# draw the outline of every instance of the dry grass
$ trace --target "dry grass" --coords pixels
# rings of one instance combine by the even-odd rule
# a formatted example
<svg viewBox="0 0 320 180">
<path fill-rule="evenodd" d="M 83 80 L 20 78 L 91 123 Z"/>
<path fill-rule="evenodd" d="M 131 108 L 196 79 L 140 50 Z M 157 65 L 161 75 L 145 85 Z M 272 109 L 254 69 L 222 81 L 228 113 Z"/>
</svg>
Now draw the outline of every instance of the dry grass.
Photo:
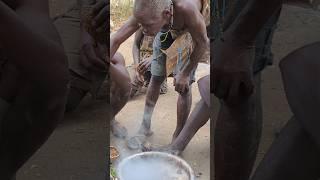
<svg viewBox="0 0 320 180">
<path fill-rule="evenodd" d="M 114 31 L 120 27 L 123 23 L 125 21 L 131 16 L 134 0 L 111 0 L 111 12 L 110 16 L 111 20 L 111 31 Z"/>
</svg>

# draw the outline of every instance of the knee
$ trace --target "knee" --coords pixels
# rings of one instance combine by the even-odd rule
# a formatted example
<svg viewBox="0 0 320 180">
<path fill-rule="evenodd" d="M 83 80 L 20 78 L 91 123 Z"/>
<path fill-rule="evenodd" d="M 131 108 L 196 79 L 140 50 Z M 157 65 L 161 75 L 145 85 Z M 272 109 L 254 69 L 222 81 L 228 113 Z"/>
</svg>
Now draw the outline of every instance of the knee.
<svg viewBox="0 0 320 180">
<path fill-rule="evenodd" d="M 156 76 L 152 75 L 151 78 L 151 84 L 154 85 L 159 85 L 159 87 L 162 83 L 163 81 L 164 83 L 165 77 L 166 76 Z"/>
<path fill-rule="evenodd" d="M 318 42 L 303 47 L 296 50 L 291 53 L 282 59 L 279 64 L 280 69 L 282 73 L 282 74 L 287 76 L 290 75 L 289 77 L 310 74 L 310 71 L 316 70 L 317 72 L 320 68 L 320 62 L 318 61 L 318 57 L 319 57 L 318 53 L 320 50 L 320 42 Z"/>
</svg>

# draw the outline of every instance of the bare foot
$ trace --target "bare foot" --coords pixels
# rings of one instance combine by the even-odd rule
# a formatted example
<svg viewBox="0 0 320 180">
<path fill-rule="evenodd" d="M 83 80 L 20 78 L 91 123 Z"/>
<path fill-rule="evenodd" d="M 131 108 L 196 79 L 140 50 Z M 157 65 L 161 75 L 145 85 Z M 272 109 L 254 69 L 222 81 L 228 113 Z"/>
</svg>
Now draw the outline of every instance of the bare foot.
<svg viewBox="0 0 320 180">
<path fill-rule="evenodd" d="M 147 137 L 149 137 L 153 135 L 153 131 L 152 131 L 149 129 L 147 129 L 143 126 L 141 126 L 140 131 L 139 129 L 138 134 L 130 138 L 127 142 L 127 144 L 128 148 L 133 150 L 137 150 L 142 148 L 142 144 L 146 142 Z"/>
<path fill-rule="evenodd" d="M 123 126 L 117 121 L 116 120 L 112 120 L 111 123 L 111 131 L 114 136 L 120 138 L 124 139 L 127 135 L 127 129 Z"/>
<path fill-rule="evenodd" d="M 153 135 L 153 131 L 150 129 L 148 129 L 143 126 L 141 126 L 138 132 L 139 135 L 144 135 L 148 137 L 152 136 Z"/>
<path fill-rule="evenodd" d="M 140 149 L 142 145 L 146 140 L 146 136 L 144 135 L 136 135 L 134 136 L 129 139 L 128 138 L 127 145 L 127 146 L 129 149 L 136 150 Z"/>
</svg>

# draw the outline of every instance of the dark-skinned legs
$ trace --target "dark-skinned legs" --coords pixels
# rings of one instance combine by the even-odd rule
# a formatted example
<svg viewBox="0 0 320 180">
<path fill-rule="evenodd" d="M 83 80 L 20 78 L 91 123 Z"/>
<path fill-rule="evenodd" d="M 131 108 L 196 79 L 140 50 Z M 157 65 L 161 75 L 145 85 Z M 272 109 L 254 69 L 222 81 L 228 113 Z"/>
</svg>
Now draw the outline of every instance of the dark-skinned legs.
<svg viewBox="0 0 320 180">
<path fill-rule="evenodd" d="M 283 59 L 280 64 L 285 90 L 289 104 L 293 112 L 296 117 L 292 118 L 282 130 L 279 137 L 274 142 L 257 169 L 253 177 L 253 180 L 278 180 L 287 179 L 298 180 L 302 179 L 309 180 L 317 180 L 320 176 L 320 168 L 319 164 L 320 160 L 319 145 L 319 126 L 320 128 L 319 119 L 318 108 L 320 105 L 320 85 L 319 81 L 320 73 L 320 64 L 319 59 L 320 43 L 318 42 L 301 48 L 290 54 Z"/>
<path fill-rule="evenodd" d="M 320 41 L 301 48 L 292 53 L 282 60 L 280 64 L 283 80 L 285 90 L 290 107 L 296 119 L 301 123 L 302 127 L 311 137 L 315 142 L 320 149 L 320 135 L 319 131 L 320 123 L 319 118 L 320 96 L 320 85 L 319 81 L 320 73 L 320 63 L 319 59 L 320 55 Z"/>
<path fill-rule="evenodd" d="M 215 145 L 215 176 L 216 180 L 245 180 L 249 179 L 253 165 L 255 161 L 261 135 L 262 127 L 262 116 L 261 93 L 260 85 L 261 77 L 260 73 L 267 64 L 269 64 L 272 59 L 271 47 L 273 34 L 280 14 L 280 10 L 271 17 L 257 36 L 255 46 L 255 60 L 253 65 L 255 85 L 255 93 L 246 101 L 244 101 L 236 107 L 231 107 L 222 102 L 216 125 L 216 130 L 214 139 Z M 229 17 L 229 23 L 234 22 L 234 19 L 241 10 L 247 3 L 246 1 L 237 1 L 234 8 Z M 231 14 L 236 12 L 236 14 Z"/>
<path fill-rule="evenodd" d="M 0 149 L 1 153 L 0 169 L 1 179 L 6 180 L 11 180 L 17 171 L 40 147 L 48 138 L 55 128 L 58 123 L 57 119 L 62 119 L 66 97 L 60 99 L 58 104 L 51 103 L 49 106 L 47 101 L 43 100 L 46 94 L 37 93 L 40 91 L 34 90 L 38 87 L 28 87 L 21 85 L 21 90 L 14 103 L 8 113 L 3 123 L 3 129 Z M 55 100 L 51 101 L 55 103 Z"/>
<path fill-rule="evenodd" d="M 87 75 L 88 71 L 80 62 L 80 53 L 74 53 L 76 52 L 80 52 L 80 45 L 79 47 L 80 39 L 76 37 L 80 37 L 80 9 L 75 7 L 61 16 L 55 18 L 54 23 L 59 32 L 60 36 L 65 48 L 66 53 L 68 57 L 69 64 L 70 78 L 71 78 L 70 85 L 66 107 L 66 112 L 71 112 L 75 110 L 79 105 L 83 99 L 91 90 L 93 86 L 95 86 L 104 89 L 101 84 L 106 76 L 106 73 L 100 73 L 99 78 L 99 82 L 91 79 L 93 78 L 89 75 Z M 113 119 L 111 123 L 111 130 L 114 135 L 118 137 L 122 138 L 127 135 L 126 129 L 118 122 Z M 109 100 L 113 102 L 113 117 L 120 111 L 126 102 L 125 98 L 122 94 L 118 100 L 116 96 L 110 96 L 114 98 Z M 114 58 L 119 64 L 124 66 L 124 62 L 123 58 L 118 55 Z M 98 72 L 95 72 L 95 75 L 98 75 Z M 92 93 L 97 96 L 96 92 Z M 105 94 L 102 95 L 106 96 Z"/>
<path fill-rule="evenodd" d="M 210 117 L 210 109 L 203 99 L 201 99 L 196 105 L 192 112 L 191 113 L 183 128 L 177 137 L 172 142 L 167 148 L 162 148 L 162 150 L 178 155 L 184 150 L 198 130 L 203 126 L 204 126 L 209 119 Z"/>
<path fill-rule="evenodd" d="M 260 139 L 262 128 L 262 116 L 261 93 L 260 85 L 261 77 L 260 73 L 254 76 L 255 84 L 255 92 L 247 101 L 243 101 L 242 104 L 232 107 L 227 105 L 223 102 L 221 103 L 221 107 L 216 124 L 215 134 L 214 138 L 215 144 L 215 151 L 214 155 L 215 167 L 215 176 L 216 180 L 247 180 L 249 177 L 255 161 Z"/>
<path fill-rule="evenodd" d="M 279 136 L 274 142 L 266 155 L 258 167 L 255 174 L 253 176 L 252 180 L 282 180 L 286 179 L 295 180 L 317 180 L 320 176 L 320 168 L 319 164 L 320 160 L 320 156 L 319 151 L 316 146 L 314 142 L 301 127 L 300 123 L 293 117 L 286 125 L 282 130 Z"/>
<path fill-rule="evenodd" d="M 110 102 L 112 109 L 112 118 L 113 116 L 114 118 L 126 104 L 129 98 L 130 93 L 130 89 L 129 88 L 125 90 L 123 88 L 121 89 L 114 84 L 116 83 L 111 83 L 111 89 Z M 124 127 L 117 121 L 113 118 L 111 122 L 111 132 L 112 132 L 114 136 L 118 137 L 123 138 L 127 136 L 127 131 L 125 127 Z M 118 70 L 129 77 L 129 75 L 125 67 L 125 62 L 124 58 L 121 54 L 117 53 L 114 56 L 112 61 L 116 64 Z M 113 77 L 111 74 L 111 82 L 113 81 L 117 81 L 117 77 Z"/>
<path fill-rule="evenodd" d="M 139 130 L 139 134 L 144 134 L 142 135 L 149 136 L 153 134 L 153 133 L 151 130 L 151 118 L 157 101 L 160 93 L 160 88 L 162 83 L 165 79 L 165 77 L 151 75 L 151 80 L 147 91 L 146 100 L 144 111 L 143 120 L 141 126 Z"/>
<path fill-rule="evenodd" d="M 184 94 L 179 94 L 177 105 L 177 125 L 173 135 L 172 142 L 175 140 L 180 133 L 182 129 L 183 129 L 186 122 L 190 113 L 192 101 L 192 91 L 191 87 L 192 87 L 190 84 L 190 88 L 188 92 Z"/>
<path fill-rule="evenodd" d="M 210 80 L 208 75 L 207 77 L 201 78 L 198 83 L 199 85 L 199 90 L 202 98 L 195 106 L 190 115 L 184 124 L 182 129 L 179 133 L 178 135 L 169 145 L 161 147 L 144 147 L 146 152 L 147 151 L 158 151 L 167 152 L 172 154 L 179 155 L 184 150 L 198 130 L 209 120 L 211 114 L 210 109 L 210 91 L 209 84 Z"/>
<path fill-rule="evenodd" d="M 151 81 L 149 85 L 146 97 L 146 101 L 145 106 L 143 119 L 139 132 L 140 135 L 149 136 L 153 134 L 151 130 L 151 120 L 154 109 L 160 93 L 160 88 L 162 83 L 165 79 L 165 77 L 155 76 L 154 75 L 151 77 Z M 176 133 L 180 133 L 183 127 L 190 112 L 191 104 L 191 92 L 188 93 L 184 95 L 179 95 L 177 105 L 177 116 L 178 118 L 177 123 Z"/>
</svg>

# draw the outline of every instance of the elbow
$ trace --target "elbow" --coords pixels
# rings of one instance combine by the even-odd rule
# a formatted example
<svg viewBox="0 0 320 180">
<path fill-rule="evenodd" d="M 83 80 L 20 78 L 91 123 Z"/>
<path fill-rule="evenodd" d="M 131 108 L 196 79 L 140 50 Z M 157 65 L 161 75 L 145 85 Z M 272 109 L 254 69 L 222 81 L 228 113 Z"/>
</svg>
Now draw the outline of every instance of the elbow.
<svg viewBox="0 0 320 180">
<path fill-rule="evenodd" d="M 120 40 L 117 35 L 117 33 L 116 33 L 112 35 L 110 39 L 111 48 L 113 45 L 114 47 L 119 45 L 120 44 Z"/>
<path fill-rule="evenodd" d="M 210 50 L 210 41 L 208 37 L 205 37 L 204 40 L 204 44 L 203 42 L 204 48 L 206 51 L 209 50 Z"/>
<path fill-rule="evenodd" d="M 210 49 L 210 41 L 208 37 L 204 37 L 202 38 L 197 41 L 195 41 L 195 46 L 203 51 L 211 50 Z"/>
</svg>

